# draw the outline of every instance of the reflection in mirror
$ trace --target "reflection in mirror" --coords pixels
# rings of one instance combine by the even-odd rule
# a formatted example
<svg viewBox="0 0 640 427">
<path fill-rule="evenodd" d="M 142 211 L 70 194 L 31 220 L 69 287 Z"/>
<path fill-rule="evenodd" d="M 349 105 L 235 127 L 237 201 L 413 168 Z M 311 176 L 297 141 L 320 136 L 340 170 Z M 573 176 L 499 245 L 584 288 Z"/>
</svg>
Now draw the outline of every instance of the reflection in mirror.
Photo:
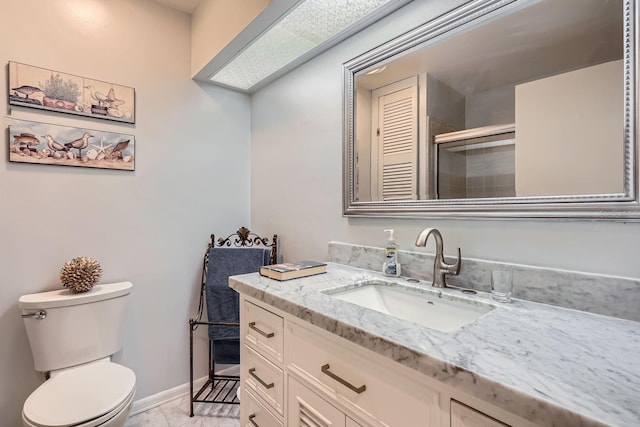
<svg viewBox="0 0 640 427">
<path fill-rule="evenodd" d="M 629 14 L 625 0 L 539 0 L 510 2 L 480 1 L 471 2 L 486 7 L 487 14 L 470 19 L 467 13 L 452 11 L 450 30 L 442 33 L 426 28 L 425 41 L 383 61 L 369 60 L 371 53 L 344 66 L 352 80 L 352 109 L 348 144 L 352 144 L 348 181 L 349 203 L 425 201 L 439 199 L 468 204 L 472 198 L 479 202 L 536 203 L 554 201 L 561 197 L 592 202 L 594 198 L 628 200 L 633 198 L 627 160 L 631 148 L 625 148 L 625 142 L 632 144 L 625 123 L 625 58 L 623 46 L 631 31 L 625 31 L 625 13 Z M 392 44 L 389 49 L 403 50 Z"/>
</svg>

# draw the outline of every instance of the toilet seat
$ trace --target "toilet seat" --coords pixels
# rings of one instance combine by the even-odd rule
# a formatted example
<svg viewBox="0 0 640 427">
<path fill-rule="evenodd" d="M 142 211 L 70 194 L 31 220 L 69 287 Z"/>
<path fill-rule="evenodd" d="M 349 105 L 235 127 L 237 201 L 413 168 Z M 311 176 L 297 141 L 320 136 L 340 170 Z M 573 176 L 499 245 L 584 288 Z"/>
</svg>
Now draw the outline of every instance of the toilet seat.
<svg viewBox="0 0 640 427">
<path fill-rule="evenodd" d="M 26 422 L 36 427 L 70 427 L 74 426 L 91 427 L 98 426 L 115 416 L 129 405 L 133 399 L 136 378 L 133 371 L 123 366 L 110 362 L 101 362 L 81 366 L 63 371 L 46 381 L 26 399 L 23 409 L 23 417 Z"/>
</svg>

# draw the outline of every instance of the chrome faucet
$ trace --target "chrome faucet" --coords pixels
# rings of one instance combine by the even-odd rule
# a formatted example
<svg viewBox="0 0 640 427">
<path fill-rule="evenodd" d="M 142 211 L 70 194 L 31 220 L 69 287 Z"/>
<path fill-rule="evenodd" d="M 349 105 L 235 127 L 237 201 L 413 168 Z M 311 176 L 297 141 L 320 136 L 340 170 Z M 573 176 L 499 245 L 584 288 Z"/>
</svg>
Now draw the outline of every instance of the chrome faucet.
<svg viewBox="0 0 640 427">
<path fill-rule="evenodd" d="M 425 247 L 429 236 L 433 234 L 436 241 L 436 252 L 434 262 L 433 277 L 432 286 L 442 288 L 447 287 L 446 278 L 446 274 L 454 275 L 458 275 L 461 267 L 461 255 L 460 248 L 458 248 L 458 256 L 455 264 L 447 264 L 444 259 L 443 252 L 443 241 L 441 233 L 436 228 L 428 228 L 421 231 L 417 238 L 415 245 L 421 247 Z"/>
</svg>

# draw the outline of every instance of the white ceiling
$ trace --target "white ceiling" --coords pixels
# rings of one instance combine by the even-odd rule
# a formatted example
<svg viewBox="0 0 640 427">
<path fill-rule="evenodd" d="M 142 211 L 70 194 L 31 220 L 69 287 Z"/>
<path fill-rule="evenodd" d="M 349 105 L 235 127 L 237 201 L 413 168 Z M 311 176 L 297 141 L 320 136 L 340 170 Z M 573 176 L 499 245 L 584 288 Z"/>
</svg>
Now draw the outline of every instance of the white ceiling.
<svg viewBox="0 0 640 427">
<path fill-rule="evenodd" d="M 201 1 L 202 0 L 153 0 L 164 5 L 165 5 L 174 9 L 188 13 L 192 13 L 194 11 Z"/>
<path fill-rule="evenodd" d="M 533 3 L 525 8 L 502 14 L 498 18 L 489 20 L 491 25 L 470 25 L 469 30 L 456 33 L 453 37 L 445 37 L 414 50 L 399 58 L 388 61 L 384 72 L 371 75 L 359 75 L 356 82 L 358 88 L 373 89 L 425 72 L 458 91 L 466 95 L 510 84 L 519 83 L 620 58 L 623 54 L 623 18 L 622 1 L 585 0 L 575 1 L 546 0 Z"/>
</svg>

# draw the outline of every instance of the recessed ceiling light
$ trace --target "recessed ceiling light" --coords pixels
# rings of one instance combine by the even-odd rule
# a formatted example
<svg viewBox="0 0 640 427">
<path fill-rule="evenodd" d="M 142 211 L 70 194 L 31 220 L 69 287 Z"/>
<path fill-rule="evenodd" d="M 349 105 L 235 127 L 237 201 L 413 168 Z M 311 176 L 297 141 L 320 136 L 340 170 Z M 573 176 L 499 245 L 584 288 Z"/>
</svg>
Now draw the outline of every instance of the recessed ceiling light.
<svg viewBox="0 0 640 427">
<path fill-rule="evenodd" d="M 378 67 L 368 72 L 366 72 L 366 75 L 370 75 L 377 74 L 382 72 L 387 68 L 386 65 L 384 66 Z"/>
<path fill-rule="evenodd" d="M 263 33 L 220 69 L 208 77 L 211 82 L 246 91 L 254 90 L 294 68 L 359 30 L 408 2 L 410 0 L 305 0 L 300 2 L 274 25 Z"/>
</svg>

